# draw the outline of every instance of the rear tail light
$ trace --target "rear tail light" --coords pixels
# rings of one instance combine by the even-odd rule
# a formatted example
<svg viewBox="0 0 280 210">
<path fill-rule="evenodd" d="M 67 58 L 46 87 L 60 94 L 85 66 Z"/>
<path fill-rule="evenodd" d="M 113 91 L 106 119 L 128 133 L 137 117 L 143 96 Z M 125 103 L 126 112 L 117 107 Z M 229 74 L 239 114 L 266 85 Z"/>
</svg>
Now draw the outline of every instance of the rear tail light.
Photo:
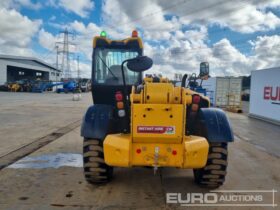
<svg viewBox="0 0 280 210">
<path fill-rule="evenodd" d="M 200 102 L 201 97 L 198 95 L 193 95 L 193 103 L 197 104 L 201 103 Z"/>
<path fill-rule="evenodd" d="M 117 93 L 116 91 L 115 97 L 116 101 L 122 101 L 123 100 L 123 96 L 121 92 L 119 90 Z"/>
<path fill-rule="evenodd" d="M 117 91 L 115 94 L 116 106 L 118 110 L 118 115 L 119 117 L 123 117 L 127 114 L 125 112 L 123 99 L 124 99 L 123 95 L 121 91 Z"/>
<path fill-rule="evenodd" d="M 177 151 L 175 150 L 173 150 L 172 153 L 173 155 L 177 155 Z"/>
</svg>

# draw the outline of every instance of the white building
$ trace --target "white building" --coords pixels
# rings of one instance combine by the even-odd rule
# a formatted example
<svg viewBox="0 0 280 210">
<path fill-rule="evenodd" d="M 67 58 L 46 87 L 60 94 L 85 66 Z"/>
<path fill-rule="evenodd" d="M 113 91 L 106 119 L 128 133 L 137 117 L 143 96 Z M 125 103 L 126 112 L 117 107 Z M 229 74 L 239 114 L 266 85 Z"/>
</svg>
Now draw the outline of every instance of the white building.
<svg viewBox="0 0 280 210">
<path fill-rule="evenodd" d="M 252 71 L 251 79 L 250 100 L 250 105 L 249 116 L 269 121 L 280 125 L 280 67 L 276 68 L 273 68 L 261 70 Z"/>
<path fill-rule="evenodd" d="M 7 82 L 12 82 L 24 79 L 36 80 L 36 79 L 56 81 L 60 81 L 62 74 L 61 76 L 61 71 L 57 69 L 53 66 L 41 60 L 35 58 L 15 56 L 5 55 L 0 55 L 0 85 L 2 85 Z"/>
</svg>

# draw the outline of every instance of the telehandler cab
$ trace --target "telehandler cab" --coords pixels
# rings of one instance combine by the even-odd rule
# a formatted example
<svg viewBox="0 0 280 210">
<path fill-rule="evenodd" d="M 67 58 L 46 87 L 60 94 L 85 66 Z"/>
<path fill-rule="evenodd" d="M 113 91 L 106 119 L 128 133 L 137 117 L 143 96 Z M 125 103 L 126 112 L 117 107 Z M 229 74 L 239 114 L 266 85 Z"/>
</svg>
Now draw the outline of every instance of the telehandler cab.
<svg viewBox="0 0 280 210">
<path fill-rule="evenodd" d="M 83 148 L 84 172 L 86 180 L 92 183 L 102 183 L 107 182 L 113 177 L 113 167 L 130 167 L 147 166 L 156 169 L 160 167 L 173 167 L 187 169 L 193 169 L 195 182 L 201 185 L 209 187 L 218 187 L 224 183 L 226 174 L 228 150 L 226 145 L 234 139 L 228 119 L 222 110 L 209 107 L 209 99 L 185 87 L 188 76 L 184 76 L 181 87 L 176 87 L 166 79 L 149 77 L 143 79 L 142 72 L 150 68 L 153 63 L 151 59 L 143 55 L 143 44 L 136 31 L 132 32 L 132 37 L 122 40 L 111 40 L 107 38 L 105 31 L 93 39 L 92 80 L 92 94 L 94 105 L 89 107 L 84 117 L 81 129 L 81 134 L 84 138 Z M 200 70 L 199 78 L 207 78 L 209 74 L 209 65 L 202 64 Z"/>
</svg>

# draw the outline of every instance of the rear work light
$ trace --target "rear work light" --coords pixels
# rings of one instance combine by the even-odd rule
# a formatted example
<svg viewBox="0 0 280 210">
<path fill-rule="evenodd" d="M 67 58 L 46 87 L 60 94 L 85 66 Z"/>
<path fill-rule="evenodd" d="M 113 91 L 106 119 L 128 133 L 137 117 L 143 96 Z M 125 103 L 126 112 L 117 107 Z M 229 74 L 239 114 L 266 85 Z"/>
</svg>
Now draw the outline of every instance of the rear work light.
<svg viewBox="0 0 280 210">
<path fill-rule="evenodd" d="M 121 109 L 122 110 L 118 110 L 118 116 L 120 117 L 124 117 L 125 115 L 125 110 Z"/>
</svg>

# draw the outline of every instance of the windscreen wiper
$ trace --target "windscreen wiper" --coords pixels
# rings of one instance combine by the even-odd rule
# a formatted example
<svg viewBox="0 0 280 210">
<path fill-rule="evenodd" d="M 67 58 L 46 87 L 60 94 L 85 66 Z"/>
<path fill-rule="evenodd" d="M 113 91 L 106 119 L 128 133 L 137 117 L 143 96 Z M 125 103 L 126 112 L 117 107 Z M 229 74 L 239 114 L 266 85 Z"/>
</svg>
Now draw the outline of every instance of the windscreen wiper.
<svg viewBox="0 0 280 210">
<path fill-rule="evenodd" d="M 115 75 L 107 65 L 105 61 L 100 57 L 101 56 L 97 54 L 97 55 L 100 59 L 102 62 L 113 76 L 114 78 L 118 80 L 118 77 L 116 76 Z"/>
</svg>

